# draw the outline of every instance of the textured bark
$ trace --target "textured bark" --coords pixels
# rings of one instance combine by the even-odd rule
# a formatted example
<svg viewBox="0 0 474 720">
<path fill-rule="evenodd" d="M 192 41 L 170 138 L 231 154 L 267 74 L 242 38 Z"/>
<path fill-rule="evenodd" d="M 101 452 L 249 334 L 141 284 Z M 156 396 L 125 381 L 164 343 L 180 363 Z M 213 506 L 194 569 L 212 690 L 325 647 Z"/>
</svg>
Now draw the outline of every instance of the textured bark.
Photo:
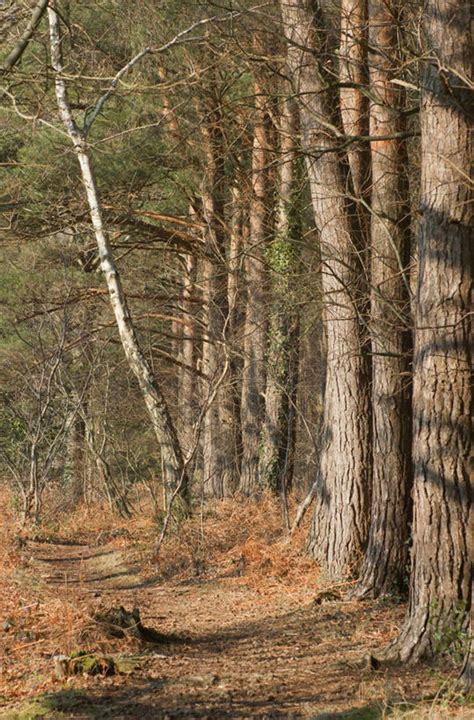
<svg viewBox="0 0 474 720">
<path fill-rule="evenodd" d="M 471 391 L 470 387 L 469 314 L 471 308 L 472 200 L 468 178 L 472 150 L 470 137 L 469 94 L 465 80 L 471 72 L 471 44 L 467 29 L 470 23 L 470 4 L 465 0 L 430 0 L 425 7 L 424 24 L 429 57 L 426 62 L 422 86 L 421 122 L 422 138 L 422 178 L 418 243 L 419 266 L 414 357 L 413 416 L 414 506 L 412 566 L 408 614 L 398 639 L 390 652 L 398 655 L 402 661 L 415 660 L 441 650 L 449 637 L 459 639 L 467 627 L 472 591 L 472 566 L 469 548 L 471 493 L 469 470 Z"/>
<path fill-rule="evenodd" d="M 295 306 L 296 298 L 292 293 L 291 280 L 298 266 L 301 241 L 301 230 L 298 214 L 302 208 L 297 207 L 295 186 L 296 156 L 296 136 L 297 128 L 295 109 L 287 99 L 281 102 L 280 125 L 279 189 L 274 237 L 266 254 L 271 273 L 271 302 L 267 349 L 267 379 L 265 397 L 265 417 L 261 434 L 258 479 L 259 485 L 283 492 L 291 484 L 293 464 L 295 427 L 295 399 L 298 345 L 298 313 Z"/>
<path fill-rule="evenodd" d="M 237 178 L 234 185 L 231 189 L 230 236 L 228 259 L 228 287 L 229 321 L 230 356 L 235 416 L 237 474 L 240 479 L 241 439 L 240 410 L 242 389 L 241 382 L 243 368 L 242 353 L 242 337 L 244 322 L 245 297 L 244 286 L 243 249 L 246 243 L 245 236 L 247 228 L 244 215 L 243 178 Z"/>
<path fill-rule="evenodd" d="M 244 226 L 242 188 L 241 184 L 235 184 L 231 189 L 231 207 L 230 230 L 230 237 L 228 257 L 228 286 L 229 324 L 232 343 L 236 342 L 241 329 L 243 319 L 242 312 L 242 306 L 244 302 L 243 293 L 242 261 Z"/>
<path fill-rule="evenodd" d="M 249 231 L 248 246 L 245 251 L 245 277 L 247 284 L 247 293 L 243 349 L 244 360 L 242 379 L 241 414 L 242 448 L 241 474 L 239 488 L 244 494 L 251 495 L 257 490 L 260 434 L 264 417 L 265 367 L 265 355 L 267 324 L 266 293 L 268 278 L 264 257 L 264 250 L 267 239 L 267 219 L 271 193 L 268 180 L 268 168 L 270 140 L 269 136 L 267 106 L 268 101 L 264 79 L 257 72 L 254 83 L 255 102 L 254 115 L 254 130 L 252 156 L 252 190 L 249 213 Z M 261 49 L 261 41 L 257 36 L 255 40 L 256 50 Z"/>
<path fill-rule="evenodd" d="M 60 77 L 63 71 L 61 53 L 61 43 L 58 14 L 51 6 L 48 10 L 52 65 L 56 73 L 55 84 L 59 113 L 73 145 L 79 162 L 100 260 L 100 265 L 107 284 L 110 299 L 122 345 L 126 359 L 139 384 L 161 452 L 162 462 L 167 482 L 171 488 L 181 487 L 182 499 L 186 498 L 188 484 L 186 472 L 178 439 L 164 396 L 141 350 L 133 325 L 124 293 L 119 273 L 115 263 L 110 243 L 105 231 L 95 179 L 84 136 L 75 123 L 70 110 L 64 80 Z"/>
<path fill-rule="evenodd" d="M 230 330 L 229 317 L 226 235 L 224 221 L 224 208 L 226 180 L 224 163 L 225 159 L 222 120 L 217 98 L 212 98 L 212 106 L 206 113 L 207 121 L 201 126 L 206 156 L 206 174 L 202 196 L 204 218 L 207 224 L 206 235 L 208 246 L 214 257 L 212 261 L 205 262 L 207 309 L 207 335 L 203 350 L 203 369 L 211 384 L 205 387 L 204 403 L 215 391 L 215 396 L 209 404 L 204 420 L 203 454 L 204 492 L 209 497 L 222 498 L 232 494 L 237 487 L 238 456 L 236 442 L 236 411 L 234 401 L 228 339 Z"/>
<path fill-rule="evenodd" d="M 309 0 L 281 0 L 284 29 L 288 44 L 288 60 L 295 91 L 298 95 L 302 141 L 305 152 L 315 220 L 320 235 L 323 270 L 322 284 L 325 302 L 325 323 L 327 338 L 327 368 L 323 436 L 314 520 L 309 541 L 309 549 L 331 578 L 343 578 L 353 574 L 363 552 L 367 536 L 370 471 L 369 401 L 367 364 L 362 353 L 362 333 L 359 313 L 361 298 L 364 292 L 360 262 L 361 236 L 350 201 L 346 197 L 346 179 L 343 165 L 336 150 L 341 132 L 333 121 L 333 100 L 326 89 L 323 66 L 318 61 L 320 47 L 318 27 L 319 13 L 313 13 L 314 3 Z"/>
<path fill-rule="evenodd" d="M 179 369 L 178 390 L 178 406 L 179 426 L 178 431 L 180 438 L 180 442 L 185 458 L 189 456 L 194 444 L 194 428 L 196 417 L 196 376 L 194 372 L 196 361 L 195 343 L 196 327 L 192 298 L 194 294 L 196 267 L 196 262 L 194 256 L 188 255 L 183 258 L 184 272 L 180 303 L 183 315 L 183 324 L 181 329 L 180 358 L 182 365 Z"/>
<path fill-rule="evenodd" d="M 296 398 L 297 416 L 295 446 L 294 484 L 299 495 L 306 494 L 310 488 L 314 486 L 320 450 L 319 442 L 323 418 L 324 395 L 326 364 L 326 341 L 322 314 L 321 291 L 321 267 L 318 234 L 314 232 L 306 239 L 301 254 L 302 298 L 312 297 L 311 301 L 304 304 L 300 319 L 300 332 L 298 354 L 298 380 Z"/>
<path fill-rule="evenodd" d="M 369 541 L 358 583 L 352 595 L 356 597 L 374 597 L 401 588 L 406 574 L 408 523 L 408 501 L 410 468 L 410 423 L 406 421 L 410 413 L 407 347 L 409 319 L 409 282 L 406 269 L 410 239 L 409 235 L 407 185 L 405 175 L 406 153 L 403 140 L 372 140 L 371 257 L 371 317 L 373 436 L 373 492 Z M 370 0 L 370 85 L 372 100 L 370 111 L 370 136 L 388 136 L 403 132 L 403 121 L 399 111 L 403 109 L 403 91 L 390 81 L 399 70 L 401 60 L 398 49 L 398 1 Z"/>
<path fill-rule="evenodd" d="M 367 135 L 369 124 L 368 99 L 361 89 L 367 85 L 367 0 L 341 0 L 341 18 L 339 58 L 341 87 L 340 96 L 342 125 L 346 134 L 352 136 Z M 370 154 L 367 143 L 361 143 L 353 142 L 348 149 L 348 157 L 355 197 L 365 197 L 370 184 Z"/>
</svg>

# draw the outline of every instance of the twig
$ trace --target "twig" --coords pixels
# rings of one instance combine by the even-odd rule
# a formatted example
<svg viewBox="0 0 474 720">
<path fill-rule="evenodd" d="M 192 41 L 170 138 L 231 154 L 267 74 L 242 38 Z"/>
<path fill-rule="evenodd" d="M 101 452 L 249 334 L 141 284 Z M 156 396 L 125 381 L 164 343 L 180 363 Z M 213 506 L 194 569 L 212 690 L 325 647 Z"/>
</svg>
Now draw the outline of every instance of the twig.
<svg viewBox="0 0 474 720">
<path fill-rule="evenodd" d="M 122 68 L 117 73 L 114 77 L 108 89 L 99 99 L 92 111 L 86 111 L 86 114 L 82 131 L 84 137 L 86 137 L 93 123 L 101 111 L 105 103 L 113 93 L 122 77 L 124 77 L 132 68 L 136 64 L 148 54 L 157 54 L 165 51 L 178 44 L 191 32 L 198 27 L 220 19 L 218 16 L 212 16 L 195 22 L 187 28 L 178 33 L 175 37 L 157 49 L 147 47 L 142 50 L 136 55 Z M 186 38 L 186 42 L 198 40 L 202 40 L 202 37 Z M 232 18 L 241 13 L 232 12 L 228 14 Z"/>
<path fill-rule="evenodd" d="M 304 499 L 298 507 L 294 522 L 293 523 L 290 530 L 290 537 L 301 523 L 306 513 L 317 493 L 318 481 L 317 479 L 313 484 L 310 490 Z"/>
</svg>

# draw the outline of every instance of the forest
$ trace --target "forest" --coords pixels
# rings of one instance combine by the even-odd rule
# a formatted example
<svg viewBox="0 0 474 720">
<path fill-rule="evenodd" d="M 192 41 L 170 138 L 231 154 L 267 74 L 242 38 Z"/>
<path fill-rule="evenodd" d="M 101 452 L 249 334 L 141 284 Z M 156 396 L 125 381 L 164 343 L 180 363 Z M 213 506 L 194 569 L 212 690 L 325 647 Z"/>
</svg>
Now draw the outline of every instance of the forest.
<svg viewBox="0 0 474 720">
<path fill-rule="evenodd" d="M 474 541 L 470 471 L 472 267 L 472 6 L 468 0 L 44 0 L 3 0 L 0 4 L 0 546 L 0 718 L 297 718 L 362 720 L 472 718 L 472 602 Z"/>
</svg>

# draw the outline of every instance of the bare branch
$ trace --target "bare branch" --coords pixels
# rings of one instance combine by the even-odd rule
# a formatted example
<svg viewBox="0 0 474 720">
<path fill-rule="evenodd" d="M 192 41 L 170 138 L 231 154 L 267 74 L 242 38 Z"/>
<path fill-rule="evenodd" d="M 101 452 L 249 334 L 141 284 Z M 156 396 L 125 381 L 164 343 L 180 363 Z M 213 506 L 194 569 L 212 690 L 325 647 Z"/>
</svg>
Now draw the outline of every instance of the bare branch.
<svg viewBox="0 0 474 720">
<path fill-rule="evenodd" d="M 29 22 L 23 34 L 22 34 L 14 47 L 0 66 L 0 70 L 2 74 L 10 71 L 20 59 L 40 22 L 45 12 L 48 5 L 48 0 L 39 0 L 36 5 L 33 11 Z"/>
<path fill-rule="evenodd" d="M 179 44 L 184 41 L 188 42 L 191 41 L 202 40 L 202 37 L 184 38 L 191 32 L 198 27 L 220 19 L 218 16 L 212 16 L 195 22 L 185 29 L 180 32 L 172 39 L 160 47 L 155 49 L 147 47 L 142 50 L 136 55 L 122 68 L 117 73 L 113 79 L 108 89 L 99 99 L 92 111 L 86 112 L 83 130 L 84 137 L 87 135 L 93 123 L 100 113 L 104 105 L 115 90 L 120 80 L 141 60 L 149 54 L 156 54 L 161 53 Z M 230 12 L 228 16 L 232 18 L 240 14 L 236 12 Z"/>
</svg>

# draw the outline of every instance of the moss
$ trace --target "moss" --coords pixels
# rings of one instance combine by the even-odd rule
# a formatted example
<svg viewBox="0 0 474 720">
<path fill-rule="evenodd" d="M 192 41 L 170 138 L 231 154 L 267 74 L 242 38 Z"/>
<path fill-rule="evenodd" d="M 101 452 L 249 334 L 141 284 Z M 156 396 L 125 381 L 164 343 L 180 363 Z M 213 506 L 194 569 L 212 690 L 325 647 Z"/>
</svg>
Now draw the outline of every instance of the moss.
<svg viewBox="0 0 474 720">
<path fill-rule="evenodd" d="M 71 716 L 71 711 L 81 709 L 81 717 L 93 719 L 105 716 L 101 713 L 100 715 L 94 712 L 91 708 L 87 708 L 87 703 L 83 694 L 74 690 L 68 689 L 55 693 L 42 695 L 32 701 L 29 700 L 12 709 L 0 713 L 0 720 L 37 720 L 41 718 L 48 718 L 48 720 L 64 720 Z"/>
<path fill-rule="evenodd" d="M 39 701 L 35 701 L 17 709 L 7 711 L 4 713 L 0 714 L 1 720 L 35 720 L 46 716 L 50 712 L 50 708 L 46 707 Z"/>
<path fill-rule="evenodd" d="M 84 674 L 92 676 L 97 675 L 107 676 L 112 675 L 116 672 L 116 667 L 113 658 L 106 656 L 95 655 L 87 651 L 79 651 L 72 654 L 69 661 L 70 665 L 70 671 L 74 674 Z"/>
</svg>

